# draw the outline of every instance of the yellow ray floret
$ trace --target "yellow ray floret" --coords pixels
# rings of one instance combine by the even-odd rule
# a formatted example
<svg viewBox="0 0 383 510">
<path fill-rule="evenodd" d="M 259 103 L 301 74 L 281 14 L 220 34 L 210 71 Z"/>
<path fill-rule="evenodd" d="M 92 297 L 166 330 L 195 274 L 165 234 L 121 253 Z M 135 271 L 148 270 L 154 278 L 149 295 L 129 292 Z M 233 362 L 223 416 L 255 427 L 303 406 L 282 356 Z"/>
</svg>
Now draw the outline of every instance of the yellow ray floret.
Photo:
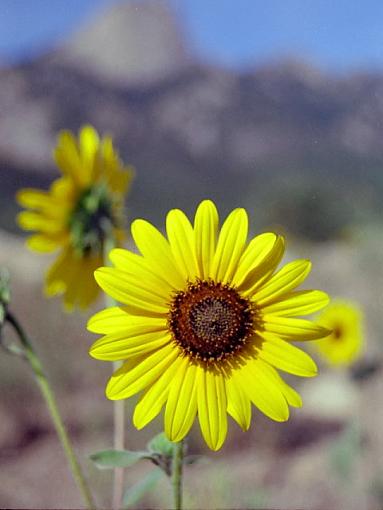
<svg viewBox="0 0 383 510">
<path fill-rule="evenodd" d="M 123 237 L 122 222 L 122 213 L 124 198 L 133 175 L 132 169 L 124 166 L 114 148 L 110 137 L 100 138 L 93 127 L 85 126 L 80 130 L 78 140 L 70 131 L 61 131 L 53 156 L 63 176 L 53 182 L 49 190 L 23 189 L 18 192 L 16 197 L 19 204 L 28 210 L 19 213 L 17 220 L 22 229 L 36 232 L 27 239 L 26 244 L 31 250 L 43 253 L 59 251 L 57 259 L 47 271 L 45 283 L 45 292 L 48 297 L 62 293 L 65 307 L 70 310 L 76 306 L 85 309 L 94 301 L 99 293 L 99 288 L 94 280 L 93 274 L 95 269 L 104 263 L 104 245 L 108 237 L 118 244 Z"/>
<path fill-rule="evenodd" d="M 132 232 L 139 254 L 120 249 L 111 250 L 110 257 L 113 266 L 96 269 L 95 277 L 100 287 L 122 305 L 99 312 L 89 320 L 88 330 L 104 335 L 93 344 L 89 352 L 94 358 L 107 361 L 124 360 L 124 365 L 114 373 L 106 387 L 106 396 L 112 400 L 128 398 L 141 393 L 132 418 L 137 429 L 144 427 L 164 409 L 164 429 L 170 440 L 179 441 L 185 438 L 197 416 L 203 437 L 210 448 L 217 451 L 224 443 L 227 433 L 227 414 L 231 416 L 243 430 L 249 430 L 251 419 L 251 403 L 273 420 L 284 421 L 289 418 L 289 406 L 300 407 L 302 403 L 299 394 L 281 378 L 277 369 L 307 378 L 316 375 L 316 365 L 310 356 L 291 343 L 322 338 L 330 333 L 327 328 L 300 317 L 319 310 L 328 304 L 328 296 L 320 290 L 295 290 L 308 275 L 312 264 L 305 260 L 294 261 L 277 270 L 284 251 L 284 239 L 273 233 L 262 234 L 247 242 L 248 218 L 244 209 L 235 209 L 218 229 L 218 212 L 213 202 L 206 199 L 198 206 L 193 225 L 181 210 L 171 210 L 166 219 L 166 237 L 148 222 L 140 219 L 132 223 Z"/>
</svg>

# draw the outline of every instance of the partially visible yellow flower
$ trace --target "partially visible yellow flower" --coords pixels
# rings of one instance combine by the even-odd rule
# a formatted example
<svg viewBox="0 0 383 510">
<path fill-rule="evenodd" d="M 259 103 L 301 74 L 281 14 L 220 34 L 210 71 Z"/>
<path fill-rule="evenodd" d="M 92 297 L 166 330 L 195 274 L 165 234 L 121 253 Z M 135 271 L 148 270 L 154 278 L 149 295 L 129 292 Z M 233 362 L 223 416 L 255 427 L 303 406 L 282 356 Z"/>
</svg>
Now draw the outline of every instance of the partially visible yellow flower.
<svg viewBox="0 0 383 510">
<path fill-rule="evenodd" d="M 103 310 L 91 318 L 87 326 L 90 331 L 104 335 L 91 347 L 90 354 L 97 359 L 108 361 L 125 360 L 123 366 L 114 373 L 106 388 L 107 397 L 114 400 L 127 398 L 142 392 L 133 417 L 134 425 L 140 429 L 156 417 L 165 405 L 165 432 L 171 441 L 180 441 L 188 433 L 197 414 L 203 436 L 209 447 L 216 450 L 222 446 L 227 432 L 227 413 L 246 431 L 251 421 L 251 402 L 272 420 L 285 421 L 289 416 L 289 406 L 301 407 L 301 397 L 280 376 L 276 368 L 299 376 L 310 377 L 316 375 L 316 365 L 306 353 L 294 346 L 291 342 L 317 339 L 327 335 L 329 330 L 297 316 L 310 314 L 328 304 L 328 295 L 318 290 L 294 290 L 309 274 L 311 263 L 306 260 L 296 260 L 275 271 L 284 254 L 284 239 L 272 233 L 261 234 L 247 243 L 248 219 L 245 209 L 236 209 L 227 217 L 219 232 L 217 211 L 213 202 L 206 200 L 198 206 L 193 226 L 182 211 L 176 209 L 169 212 L 166 222 L 167 239 L 148 222 L 138 219 L 131 224 L 133 238 L 141 254 L 119 249 L 111 250 L 110 258 L 115 267 L 101 267 L 94 274 L 102 290 L 124 305 Z"/>
<path fill-rule="evenodd" d="M 132 168 L 123 166 L 109 136 L 101 139 L 93 127 L 85 126 L 80 131 L 77 140 L 70 131 L 62 131 L 58 137 L 58 142 L 54 152 L 55 161 L 62 173 L 61 177 L 54 181 L 48 191 L 33 189 L 22 189 L 16 194 L 19 204 L 31 210 L 21 212 L 17 219 L 22 229 L 37 232 L 27 239 L 27 245 L 31 250 L 44 253 L 60 250 L 57 258 L 46 274 L 45 293 L 49 296 L 63 293 L 64 305 L 69 311 L 76 306 L 86 309 L 97 297 L 99 289 L 94 280 L 93 271 L 104 263 L 104 244 L 107 237 L 112 237 L 117 244 L 123 239 L 122 216 L 125 195 L 133 175 Z"/>
<path fill-rule="evenodd" d="M 313 343 L 321 355 L 324 360 L 333 365 L 348 365 L 352 363 L 357 359 L 361 352 L 363 343 L 363 334 L 362 327 L 363 315 L 361 310 L 357 304 L 351 302 L 338 300 L 333 302 L 323 311 L 318 320 L 318 324 L 322 325 L 333 332 L 326 337 Z"/>
</svg>

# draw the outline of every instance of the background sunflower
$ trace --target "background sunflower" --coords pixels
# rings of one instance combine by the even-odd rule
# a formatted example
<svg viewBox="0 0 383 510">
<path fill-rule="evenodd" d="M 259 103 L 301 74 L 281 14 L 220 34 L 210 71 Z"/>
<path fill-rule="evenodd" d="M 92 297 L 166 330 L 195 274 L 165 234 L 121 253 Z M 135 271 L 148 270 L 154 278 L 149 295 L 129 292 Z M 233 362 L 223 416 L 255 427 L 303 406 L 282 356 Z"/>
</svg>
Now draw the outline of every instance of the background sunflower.
<svg viewBox="0 0 383 510">
<path fill-rule="evenodd" d="M 348 366 L 356 361 L 362 352 L 364 340 L 363 323 L 363 314 L 359 306 L 355 303 L 343 300 L 336 300 L 322 312 L 318 319 L 318 323 L 332 330 L 331 334 L 321 340 L 313 343 L 324 361 L 332 365 L 337 366 L 341 365 Z"/>
<path fill-rule="evenodd" d="M 55 160 L 63 175 L 53 183 L 48 191 L 33 189 L 22 189 L 16 194 L 19 204 L 31 210 L 18 213 L 18 223 L 24 230 L 38 231 L 26 240 L 26 244 L 31 250 L 44 253 L 59 250 L 58 257 L 46 273 L 45 292 L 48 296 L 63 294 L 65 309 L 72 310 L 76 305 L 85 310 L 96 298 L 99 292 L 93 277 L 93 271 L 103 263 L 105 244 L 109 238 L 109 243 L 118 245 L 125 235 L 122 228 L 124 198 L 134 173 L 130 167 L 124 167 L 115 151 L 110 136 L 100 140 L 94 128 L 86 125 L 79 132 L 78 141 L 69 130 L 60 132 L 54 154 Z"/>
</svg>

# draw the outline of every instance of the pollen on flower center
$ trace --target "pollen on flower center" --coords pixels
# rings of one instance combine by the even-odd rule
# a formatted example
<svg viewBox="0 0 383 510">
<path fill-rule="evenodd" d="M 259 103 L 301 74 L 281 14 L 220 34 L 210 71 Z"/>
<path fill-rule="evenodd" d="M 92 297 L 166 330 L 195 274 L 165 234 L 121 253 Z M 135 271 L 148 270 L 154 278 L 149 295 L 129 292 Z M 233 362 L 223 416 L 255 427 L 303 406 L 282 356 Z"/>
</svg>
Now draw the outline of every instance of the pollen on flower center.
<svg viewBox="0 0 383 510">
<path fill-rule="evenodd" d="M 187 355 L 194 359 L 210 362 L 219 361 L 229 357 L 243 348 L 254 331 L 254 311 L 249 302 L 240 296 L 236 290 L 228 285 L 214 282 L 210 281 L 199 281 L 189 284 L 187 290 L 177 293 L 174 298 L 169 316 L 169 326 L 175 341 Z"/>
</svg>

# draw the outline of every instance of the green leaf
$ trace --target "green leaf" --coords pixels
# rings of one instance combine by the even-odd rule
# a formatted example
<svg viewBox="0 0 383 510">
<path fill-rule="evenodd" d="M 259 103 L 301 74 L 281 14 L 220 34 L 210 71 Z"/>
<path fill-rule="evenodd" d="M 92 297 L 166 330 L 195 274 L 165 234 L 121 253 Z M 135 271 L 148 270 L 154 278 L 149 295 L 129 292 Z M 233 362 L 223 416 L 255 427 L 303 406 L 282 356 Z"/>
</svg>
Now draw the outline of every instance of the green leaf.
<svg viewBox="0 0 383 510">
<path fill-rule="evenodd" d="M 126 490 L 123 497 L 123 502 L 124 508 L 128 508 L 134 505 L 149 491 L 153 490 L 159 479 L 161 478 L 162 474 L 160 469 L 155 469 L 147 474 L 144 478 L 131 487 Z"/>
<path fill-rule="evenodd" d="M 173 443 L 167 439 L 166 435 L 162 432 L 154 437 L 148 442 L 147 447 L 150 452 L 158 453 L 167 457 L 172 457 L 174 448 L 174 443 Z"/>
<path fill-rule="evenodd" d="M 97 452 L 91 455 L 90 454 L 90 459 L 94 462 L 99 469 L 110 469 L 118 467 L 128 467 L 134 465 L 138 461 L 146 458 L 150 458 L 149 452 L 142 451 L 138 451 L 118 450 L 110 449 Z"/>
</svg>

